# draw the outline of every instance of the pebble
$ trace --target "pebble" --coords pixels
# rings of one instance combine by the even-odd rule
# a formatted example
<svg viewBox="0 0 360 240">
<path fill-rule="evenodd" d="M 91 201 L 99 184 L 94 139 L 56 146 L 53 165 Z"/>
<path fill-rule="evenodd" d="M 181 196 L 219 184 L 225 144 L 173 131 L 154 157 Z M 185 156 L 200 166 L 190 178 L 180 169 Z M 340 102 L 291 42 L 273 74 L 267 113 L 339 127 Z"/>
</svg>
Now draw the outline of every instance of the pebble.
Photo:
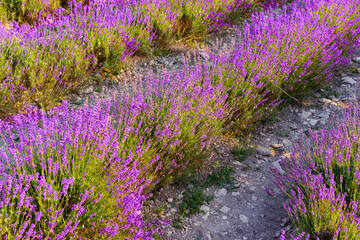
<svg viewBox="0 0 360 240">
<path fill-rule="evenodd" d="M 242 166 L 243 164 L 242 163 L 237 161 L 233 161 L 234 166 L 235 165 Z"/>
<path fill-rule="evenodd" d="M 284 174 L 285 172 L 281 167 L 279 163 L 281 160 L 278 160 L 274 162 L 273 161 L 272 166 L 279 170 L 280 174 Z"/>
<path fill-rule="evenodd" d="M 290 125 L 290 129 L 295 130 L 297 130 L 299 128 L 295 125 Z"/>
<path fill-rule="evenodd" d="M 220 196 L 226 196 L 227 192 L 228 191 L 224 188 L 221 188 L 223 189 L 219 189 L 217 192 L 217 195 Z"/>
<path fill-rule="evenodd" d="M 285 146 L 282 144 L 271 144 L 271 147 L 274 148 L 282 148 Z"/>
<path fill-rule="evenodd" d="M 272 153 L 269 149 L 265 148 L 257 148 L 256 151 L 260 154 L 264 156 L 270 156 L 274 155 Z"/>
<path fill-rule="evenodd" d="M 315 126 L 318 122 L 319 120 L 314 119 L 310 119 L 309 122 L 311 126 Z"/>
<path fill-rule="evenodd" d="M 257 197 L 254 195 L 252 195 L 252 199 L 253 201 L 257 201 Z"/>
<path fill-rule="evenodd" d="M 200 51 L 199 53 L 203 59 L 208 60 L 210 58 L 208 53 L 204 52 L 205 51 Z"/>
<path fill-rule="evenodd" d="M 210 210 L 210 207 L 203 205 L 200 207 L 200 210 L 207 212 Z"/>
<path fill-rule="evenodd" d="M 347 84 L 354 85 L 356 84 L 356 82 L 353 78 L 346 76 L 348 77 L 343 77 L 342 80 L 342 82 Z"/>
<path fill-rule="evenodd" d="M 317 116 L 320 118 L 326 118 L 330 116 L 326 113 L 321 113 Z"/>
<path fill-rule="evenodd" d="M 173 198 L 169 198 L 166 200 L 170 203 L 172 203 L 173 202 Z"/>
<path fill-rule="evenodd" d="M 203 215 L 202 218 L 203 220 L 207 220 L 210 214 L 209 212 L 205 212 L 207 213 Z"/>
<path fill-rule="evenodd" d="M 283 139 L 282 143 L 287 147 L 288 147 L 292 146 L 292 142 L 287 139 Z"/>
<path fill-rule="evenodd" d="M 360 57 L 354 57 L 352 60 L 357 63 L 360 63 Z"/>
<path fill-rule="evenodd" d="M 242 222 L 246 224 L 250 223 L 249 222 L 248 217 L 244 215 L 240 215 L 239 217 Z"/>
<path fill-rule="evenodd" d="M 331 103 L 332 101 L 330 99 L 324 98 L 319 98 L 319 102 L 326 103 Z"/>
<path fill-rule="evenodd" d="M 232 192 L 232 196 L 239 196 L 241 194 L 238 192 Z"/>
<path fill-rule="evenodd" d="M 252 192 L 255 192 L 256 188 L 255 186 L 251 186 L 250 188 L 249 186 L 249 190 Z"/>
<path fill-rule="evenodd" d="M 309 112 L 303 110 L 301 114 L 299 114 L 301 117 L 306 119 L 312 115 L 312 114 L 313 113 Z"/>
<path fill-rule="evenodd" d="M 229 212 L 230 210 L 231 209 L 226 206 L 224 206 L 219 210 L 225 214 Z"/>
</svg>

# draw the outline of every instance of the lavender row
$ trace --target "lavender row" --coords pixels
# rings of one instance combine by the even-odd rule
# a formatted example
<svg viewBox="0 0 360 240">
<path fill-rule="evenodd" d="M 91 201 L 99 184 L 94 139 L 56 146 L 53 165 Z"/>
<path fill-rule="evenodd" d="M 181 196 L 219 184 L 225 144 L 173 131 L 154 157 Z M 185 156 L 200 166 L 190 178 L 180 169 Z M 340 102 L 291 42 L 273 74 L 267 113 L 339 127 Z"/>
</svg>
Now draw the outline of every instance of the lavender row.
<svg viewBox="0 0 360 240">
<path fill-rule="evenodd" d="M 91 75 L 97 71 L 109 72 L 116 75 L 122 67 L 122 63 L 130 56 L 134 54 L 152 54 L 155 47 L 165 48 L 179 40 L 198 40 L 205 37 L 209 33 L 229 25 L 234 17 L 239 15 L 244 16 L 261 7 L 265 7 L 278 1 L 272 1 L 264 3 L 256 1 L 252 4 L 245 0 L 233 0 L 216 1 L 212 0 L 182 1 L 147 0 L 135 1 L 102 1 L 98 0 L 90 1 L 63 1 L 45 0 L 41 1 L 17 1 L 26 12 L 31 8 L 37 10 L 45 8 L 39 12 L 48 13 L 43 15 L 39 13 L 39 19 L 31 25 L 14 21 L 0 26 L 0 76 L 2 83 L 0 92 L 1 100 L 1 117 L 23 111 L 25 107 L 31 104 L 42 104 L 46 108 L 57 105 L 59 100 L 66 97 L 70 90 L 89 80 Z M 5 2 L 1 6 L 9 12 L 15 3 Z M 62 1 L 66 6 L 60 7 Z M 41 4 L 35 8 L 34 4 Z"/>
<path fill-rule="evenodd" d="M 188 65 L 179 73 L 163 73 L 159 76 L 152 75 L 132 85 L 135 96 L 125 91 L 108 101 L 99 101 L 95 107 L 85 106 L 74 111 L 67 103 L 48 111 L 28 109 L 28 113 L 15 115 L 1 122 L 1 133 L 6 147 L 1 151 L 0 212 L 0 236 L 5 239 L 87 239 L 95 237 L 99 239 L 150 239 L 155 233 L 160 232 L 163 223 L 146 221 L 142 205 L 155 185 L 160 182 L 170 182 L 181 175 L 201 168 L 211 153 L 211 145 L 215 138 L 223 133 L 230 124 L 234 128 L 243 128 L 274 108 L 286 94 L 293 94 L 331 79 L 331 71 L 346 63 L 346 56 L 360 33 L 359 22 L 360 15 L 356 10 L 360 4 L 358 0 L 340 1 L 336 0 L 316 2 L 309 1 L 293 4 L 291 9 L 283 8 L 283 13 L 278 15 L 267 12 L 252 17 L 239 33 L 240 42 L 230 52 L 218 54 L 213 52 L 205 65 L 198 63 L 193 69 Z M 29 29 L 28 34 L 40 34 Z"/>
</svg>

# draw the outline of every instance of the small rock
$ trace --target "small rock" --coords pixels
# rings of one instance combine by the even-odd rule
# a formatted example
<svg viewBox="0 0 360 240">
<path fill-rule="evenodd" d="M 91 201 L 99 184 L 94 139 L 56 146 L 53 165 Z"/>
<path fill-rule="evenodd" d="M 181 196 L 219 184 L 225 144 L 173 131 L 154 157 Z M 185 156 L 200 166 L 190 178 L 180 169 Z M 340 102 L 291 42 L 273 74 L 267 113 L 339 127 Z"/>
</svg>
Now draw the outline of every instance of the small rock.
<svg viewBox="0 0 360 240">
<path fill-rule="evenodd" d="M 207 220 L 210 214 L 209 212 L 205 212 L 207 213 L 203 215 L 202 218 L 203 220 Z"/>
<path fill-rule="evenodd" d="M 246 224 L 250 223 L 249 222 L 248 217 L 244 215 L 240 215 L 239 217 L 242 222 Z"/>
<path fill-rule="evenodd" d="M 238 161 L 233 161 L 234 166 L 235 165 L 242 166 L 243 164 Z"/>
<path fill-rule="evenodd" d="M 268 149 L 266 148 L 257 148 L 256 151 L 260 154 L 264 156 L 273 156 L 272 152 Z"/>
<path fill-rule="evenodd" d="M 280 174 L 284 174 L 286 172 L 281 168 L 280 163 L 281 160 L 278 160 L 274 162 L 273 161 L 272 166 L 279 170 Z"/>
<path fill-rule="evenodd" d="M 207 212 L 210 210 L 210 207 L 203 205 L 200 207 L 200 210 Z"/>
<path fill-rule="evenodd" d="M 252 192 L 255 192 L 256 188 L 255 186 L 251 186 L 250 188 L 249 186 L 249 190 Z"/>
<path fill-rule="evenodd" d="M 283 144 L 271 144 L 271 147 L 276 148 L 283 148 L 284 147 Z"/>
<path fill-rule="evenodd" d="M 289 125 L 290 129 L 295 130 L 299 128 L 295 125 L 290 125 L 290 127 Z"/>
<path fill-rule="evenodd" d="M 348 77 L 343 77 L 342 80 L 342 82 L 347 84 L 354 85 L 356 84 L 356 82 L 353 78 L 346 76 Z"/>
<path fill-rule="evenodd" d="M 203 59 L 208 60 L 210 58 L 208 53 L 204 52 L 205 51 L 200 51 L 199 53 Z"/>
<path fill-rule="evenodd" d="M 332 101 L 330 99 L 324 98 L 319 98 L 319 102 L 326 103 L 331 103 Z"/>
<path fill-rule="evenodd" d="M 354 57 L 352 60 L 357 63 L 360 63 L 360 57 Z"/>
<path fill-rule="evenodd" d="M 219 210 L 225 214 L 229 212 L 230 210 L 231 209 L 226 206 L 224 206 Z"/>
<path fill-rule="evenodd" d="M 219 189 L 217 192 L 217 195 L 220 196 L 226 196 L 227 192 L 228 191 L 224 188 L 221 188 L 223 189 Z"/>
<path fill-rule="evenodd" d="M 311 126 L 315 126 L 319 120 L 314 119 L 310 119 L 309 122 Z"/>
<path fill-rule="evenodd" d="M 317 116 L 320 118 L 326 118 L 330 116 L 326 113 L 321 113 Z"/>
<path fill-rule="evenodd" d="M 325 125 L 326 123 L 325 119 L 321 119 L 320 122 L 320 124 Z"/>
<path fill-rule="evenodd" d="M 208 240 L 212 240 L 212 238 L 210 232 L 207 232 L 206 235 L 208 239 Z"/>
<path fill-rule="evenodd" d="M 239 196 L 241 194 L 238 192 L 232 192 L 232 196 Z"/>
<path fill-rule="evenodd" d="M 170 211 L 170 213 L 176 213 L 177 211 L 177 209 L 173 208 L 171 208 Z"/>
<path fill-rule="evenodd" d="M 310 109 L 311 114 L 312 113 L 316 113 L 316 110 L 314 109 Z"/>
<path fill-rule="evenodd" d="M 253 201 L 257 201 L 257 197 L 254 195 L 252 195 L 252 199 Z"/>
<path fill-rule="evenodd" d="M 287 147 L 288 147 L 292 146 L 292 142 L 287 139 L 283 139 L 282 143 Z"/>
<path fill-rule="evenodd" d="M 179 194 L 177 197 L 178 199 L 182 199 L 183 198 L 183 194 Z"/>
<path fill-rule="evenodd" d="M 173 198 L 169 198 L 166 200 L 170 203 L 172 203 L 173 202 Z"/>
<path fill-rule="evenodd" d="M 312 114 L 313 113 L 309 112 L 303 110 L 301 114 L 299 114 L 301 117 L 306 119 L 312 115 Z"/>
<path fill-rule="evenodd" d="M 278 238 L 281 234 L 280 230 L 279 232 L 278 230 L 275 234 L 275 238 L 276 236 Z"/>
<path fill-rule="evenodd" d="M 225 220 L 227 219 L 227 216 L 226 217 L 225 215 L 221 217 Z"/>
</svg>

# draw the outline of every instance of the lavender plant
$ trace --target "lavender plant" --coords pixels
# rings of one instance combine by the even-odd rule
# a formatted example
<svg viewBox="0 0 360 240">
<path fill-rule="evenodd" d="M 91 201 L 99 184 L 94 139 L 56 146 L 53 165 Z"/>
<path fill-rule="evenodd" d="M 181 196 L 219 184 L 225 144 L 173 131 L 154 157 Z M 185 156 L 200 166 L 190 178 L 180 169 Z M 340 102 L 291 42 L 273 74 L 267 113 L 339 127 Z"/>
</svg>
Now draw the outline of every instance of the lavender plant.
<svg viewBox="0 0 360 240">
<path fill-rule="evenodd" d="M 120 158 L 117 154 L 118 145 L 116 133 L 111 127 L 109 114 L 98 106 L 93 108 L 86 107 L 76 110 L 70 110 L 67 103 L 55 110 L 51 110 L 48 114 L 42 111 L 36 111 L 32 113 L 16 115 L 8 122 L 2 122 L 2 134 L 6 146 L 5 150 L 1 149 L 0 214 L 0 236 L 4 239 L 30 238 L 35 239 L 65 239 L 69 237 L 76 239 L 92 238 L 101 239 L 116 238 L 149 239 L 153 231 L 147 232 L 143 223 L 141 213 L 142 202 L 147 197 L 141 192 L 149 183 L 148 179 L 140 178 L 139 174 L 142 170 L 137 161 L 131 155 L 126 158 Z M 140 145 L 137 150 L 140 154 L 144 148 Z"/>
<path fill-rule="evenodd" d="M 291 200 L 284 204 L 285 208 L 295 224 L 303 231 L 302 236 L 317 237 L 321 239 L 327 238 L 336 239 L 359 239 L 359 228 L 360 220 L 358 207 L 359 197 L 359 131 L 358 127 L 360 118 L 359 117 L 360 109 L 358 104 L 349 108 L 343 115 L 342 122 L 333 122 L 330 126 L 315 132 L 309 131 L 309 137 L 303 137 L 301 142 L 296 146 L 291 155 L 291 159 L 284 159 L 281 163 L 282 168 L 286 173 L 282 175 L 273 170 L 277 185 L 290 196 Z"/>
<path fill-rule="evenodd" d="M 267 12 L 253 15 L 238 32 L 240 41 L 232 46 L 230 50 L 219 52 L 210 52 L 208 60 L 204 65 L 198 59 L 195 72 L 202 72 L 205 78 L 209 78 L 213 85 L 221 83 L 227 88 L 228 97 L 227 102 L 229 106 L 234 106 L 239 111 L 230 118 L 228 123 L 234 121 L 236 127 L 244 127 L 265 114 L 280 102 L 282 98 L 289 96 L 293 98 L 300 94 L 315 88 L 333 78 L 333 70 L 347 63 L 347 57 L 360 33 L 359 28 L 359 22 L 358 1 L 322 1 L 315 4 L 310 1 L 306 2 L 302 1 L 279 9 L 281 13 Z M 187 67 L 186 71 L 191 75 L 194 70 Z M 337 9 L 333 15 L 330 9 Z M 345 23 L 339 26 L 335 22 Z"/>
</svg>

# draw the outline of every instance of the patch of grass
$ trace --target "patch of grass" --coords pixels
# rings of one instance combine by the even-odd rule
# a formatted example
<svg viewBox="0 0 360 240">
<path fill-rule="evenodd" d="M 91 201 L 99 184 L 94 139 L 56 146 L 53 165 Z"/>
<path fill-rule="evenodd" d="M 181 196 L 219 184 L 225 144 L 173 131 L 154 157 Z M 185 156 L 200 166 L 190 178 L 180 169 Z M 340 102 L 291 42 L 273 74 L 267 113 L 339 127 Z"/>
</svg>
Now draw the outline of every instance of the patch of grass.
<svg viewBox="0 0 360 240">
<path fill-rule="evenodd" d="M 215 186 L 222 187 L 227 186 L 227 188 L 230 187 L 233 189 L 234 182 L 235 178 L 231 175 L 236 171 L 233 168 L 228 165 L 227 165 L 223 167 L 222 167 L 211 174 L 204 183 L 205 186 Z"/>
<path fill-rule="evenodd" d="M 204 204 L 205 202 L 208 203 L 214 199 L 216 197 L 213 195 L 206 195 L 204 192 L 203 188 L 200 186 L 192 186 L 194 187 L 189 187 L 183 194 L 184 196 L 182 201 L 179 206 L 181 214 L 185 216 L 188 216 L 195 213 L 199 213 L 200 211 L 200 206 Z"/>
<path fill-rule="evenodd" d="M 330 96 L 335 96 L 336 98 L 340 97 L 341 94 L 336 90 L 330 89 L 332 88 L 328 85 L 327 85 L 323 87 L 323 91 L 322 91 L 320 96 L 323 98 L 330 98 Z"/>
<path fill-rule="evenodd" d="M 182 216 L 178 215 L 176 217 L 175 215 L 172 219 L 172 223 L 174 227 L 178 229 L 182 229 L 184 225 L 184 224 L 182 220 Z"/>
<path fill-rule="evenodd" d="M 241 162 L 243 161 L 252 154 L 253 154 L 255 150 L 254 148 L 249 148 L 237 147 L 232 150 L 231 149 L 231 154 L 235 155 L 237 157 L 237 161 Z"/>
<path fill-rule="evenodd" d="M 183 194 L 183 198 L 181 203 L 179 204 L 180 216 L 188 216 L 195 213 L 199 213 L 202 204 L 211 202 L 215 197 L 214 195 L 207 195 L 203 189 L 211 186 L 224 187 L 230 190 L 236 189 L 235 184 L 235 178 L 231 176 L 235 172 L 233 168 L 228 165 L 226 165 L 217 169 L 202 182 L 195 174 L 189 176 L 185 179 L 187 187 L 186 190 Z M 177 218 L 175 225 L 180 226 L 181 219 Z"/>
<path fill-rule="evenodd" d="M 165 203 L 161 205 L 153 211 L 156 212 L 154 213 L 160 214 L 164 212 L 166 207 L 166 204 Z"/>
</svg>

